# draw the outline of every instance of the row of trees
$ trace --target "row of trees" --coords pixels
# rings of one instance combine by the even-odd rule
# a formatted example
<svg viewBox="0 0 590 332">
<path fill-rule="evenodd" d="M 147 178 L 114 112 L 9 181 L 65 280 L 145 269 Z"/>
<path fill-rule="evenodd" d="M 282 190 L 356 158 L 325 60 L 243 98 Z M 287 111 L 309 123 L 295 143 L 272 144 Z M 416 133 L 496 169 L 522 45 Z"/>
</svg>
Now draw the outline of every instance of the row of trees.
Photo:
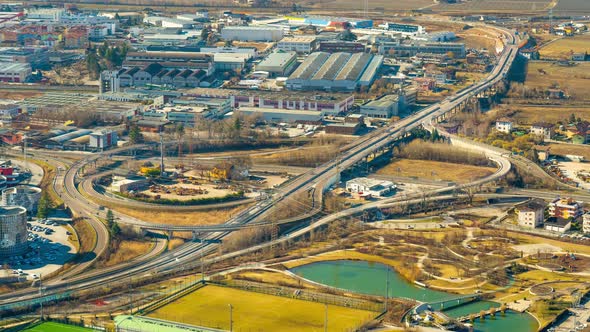
<svg viewBox="0 0 590 332">
<path fill-rule="evenodd" d="M 398 156 L 401 158 L 421 160 L 427 160 L 474 165 L 481 166 L 488 166 L 489 162 L 484 153 L 478 153 L 466 150 L 459 149 L 451 145 L 443 143 L 426 142 L 418 140 L 414 140 L 408 144 L 399 148 Z"/>
</svg>

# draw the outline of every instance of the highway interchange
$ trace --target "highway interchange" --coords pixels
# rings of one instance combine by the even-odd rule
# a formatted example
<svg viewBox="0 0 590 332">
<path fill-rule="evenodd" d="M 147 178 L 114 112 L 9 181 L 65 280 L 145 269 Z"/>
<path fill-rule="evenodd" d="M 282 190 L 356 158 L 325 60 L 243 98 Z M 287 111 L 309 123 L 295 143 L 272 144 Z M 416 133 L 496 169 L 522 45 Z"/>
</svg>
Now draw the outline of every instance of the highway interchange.
<svg viewBox="0 0 590 332">
<path fill-rule="evenodd" d="M 487 78 L 453 96 L 447 98 L 391 125 L 360 138 L 343 149 L 343 153 L 337 158 L 303 174 L 280 188 L 275 194 L 234 216 L 224 224 L 205 229 L 199 226 L 181 226 L 155 225 L 118 213 L 121 223 L 153 229 L 202 232 L 207 231 L 209 239 L 222 239 L 238 228 L 268 225 L 262 221 L 269 216 L 273 206 L 282 201 L 288 201 L 297 193 L 313 190 L 321 197 L 323 190 L 339 180 L 340 171 L 348 168 L 360 162 L 370 154 L 386 147 L 396 140 L 405 136 L 410 130 L 422 126 L 427 127 L 440 117 L 481 92 L 492 87 L 505 78 L 518 52 L 516 38 L 510 31 L 504 31 L 505 47 L 495 67 Z M 0 309 L 5 309 L 24 304 L 31 304 L 43 301 L 45 297 L 93 288 L 114 282 L 164 274 L 171 271 L 198 267 L 201 263 L 195 258 L 214 252 L 219 244 L 206 244 L 189 242 L 179 248 L 157 255 L 96 271 L 80 273 L 93 262 L 81 265 L 64 275 L 46 282 L 46 289 L 43 295 L 39 294 L 37 289 L 25 289 L 7 294 L 0 295 Z M 54 183 L 56 191 L 67 205 L 77 216 L 86 218 L 97 233 L 97 246 L 94 250 L 95 256 L 100 256 L 108 244 L 109 233 L 104 224 L 97 217 L 107 212 L 100 211 L 97 204 L 89 200 L 80 192 L 78 175 L 82 167 L 98 159 L 146 146 L 128 146 L 97 155 L 92 155 L 68 165 L 55 156 L 43 155 L 51 163 L 64 169 Z M 368 208 L 392 206 L 414 202 L 424 199 L 420 197 L 404 196 L 367 204 L 323 217 L 309 225 L 271 241 L 242 250 L 233 252 L 207 259 L 208 264 L 253 252 L 269 246 L 296 238 L 314 229 L 338 219 L 357 214 Z M 468 185 L 479 185 L 499 178 L 506 174 L 510 168 L 510 161 L 504 156 L 505 152 L 489 149 L 485 154 L 500 167 L 495 173 Z M 441 199 L 437 195 L 464 188 L 464 186 L 436 189 L 428 193 L 431 199 Z"/>
</svg>

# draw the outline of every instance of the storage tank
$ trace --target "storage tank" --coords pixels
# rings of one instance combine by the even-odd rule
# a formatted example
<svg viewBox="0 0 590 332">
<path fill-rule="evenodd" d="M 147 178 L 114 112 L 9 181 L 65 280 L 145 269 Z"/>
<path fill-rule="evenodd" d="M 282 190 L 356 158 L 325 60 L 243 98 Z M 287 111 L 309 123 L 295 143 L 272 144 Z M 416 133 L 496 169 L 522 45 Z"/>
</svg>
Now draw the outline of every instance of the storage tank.
<svg viewBox="0 0 590 332">
<path fill-rule="evenodd" d="M 25 185 L 20 185 L 13 187 L 2 190 L 2 194 L 1 203 L 2 206 L 21 206 L 25 208 L 29 214 L 35 214 L 37 211 L 38 203 L 41 197 L 41 189 L 37 187 Z"/>
</svg>

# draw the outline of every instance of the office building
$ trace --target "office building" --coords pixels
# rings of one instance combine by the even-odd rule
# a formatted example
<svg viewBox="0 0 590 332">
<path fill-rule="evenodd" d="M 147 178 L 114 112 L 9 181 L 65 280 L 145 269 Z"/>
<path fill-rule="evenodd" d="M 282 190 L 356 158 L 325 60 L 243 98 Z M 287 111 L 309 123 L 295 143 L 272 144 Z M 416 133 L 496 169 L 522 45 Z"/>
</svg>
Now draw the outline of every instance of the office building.
<svg viewBox="0 0 590 332">
<path fill-rule="evenodd" d="M 27 236 L 27 215 L 25 207 L 15 206 L 2 206 L 0 209 L 0 257 L 6 258 L 7 257 L 21 255 L 28 249 Z"/>
<path fill-rule="evenodd" d="M 286 37 L 277 43 L 277 48 L 278 50 L 287 52 L 292 51 L 299 53 L 305 53 L 307 54 L 315 51 L 316 45 L 316 36 L 296 36 L 294 37 Z"/>
</svg>

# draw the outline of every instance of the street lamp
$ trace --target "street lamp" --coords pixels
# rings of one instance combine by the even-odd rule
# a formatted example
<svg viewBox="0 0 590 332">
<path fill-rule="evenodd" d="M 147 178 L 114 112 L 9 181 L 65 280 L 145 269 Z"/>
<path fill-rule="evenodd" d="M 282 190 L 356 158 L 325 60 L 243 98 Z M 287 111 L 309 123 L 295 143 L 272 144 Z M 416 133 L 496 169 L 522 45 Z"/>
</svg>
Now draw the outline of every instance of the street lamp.
<svg viewBox="0 0 590 332">
<path fill-rule="evenodd" d="M 229 325 L 229 331 L 232 332 L 233 330 L 233 316 L 232 318 L 233 312 L 233 308 L 232 304 L 228 304 L 229 308 L 229 320 L 230 318 Z"/>
<path fill-rule="evenodd" d="M 204 261 L 204 250 L 207 244 L 221 243 L 223 241 L 220 239 L 200 239 L 196 238 L 194 241 L 199 243 L 203 243 L 203 247 L 200 250 L 200 254 L 201 274 L 201 281 L 203 284 L 205 280 Z"/>
<path fill-rule="evenodd" d="M 43 320 L 43 304 L 44 300 L 43 295 L 44 288 L 42 286 L 42 275 L 43 274 L 39 273 L 39 293 L 41 302 L 40 303 L 40 319 Z"/>
</svg>

